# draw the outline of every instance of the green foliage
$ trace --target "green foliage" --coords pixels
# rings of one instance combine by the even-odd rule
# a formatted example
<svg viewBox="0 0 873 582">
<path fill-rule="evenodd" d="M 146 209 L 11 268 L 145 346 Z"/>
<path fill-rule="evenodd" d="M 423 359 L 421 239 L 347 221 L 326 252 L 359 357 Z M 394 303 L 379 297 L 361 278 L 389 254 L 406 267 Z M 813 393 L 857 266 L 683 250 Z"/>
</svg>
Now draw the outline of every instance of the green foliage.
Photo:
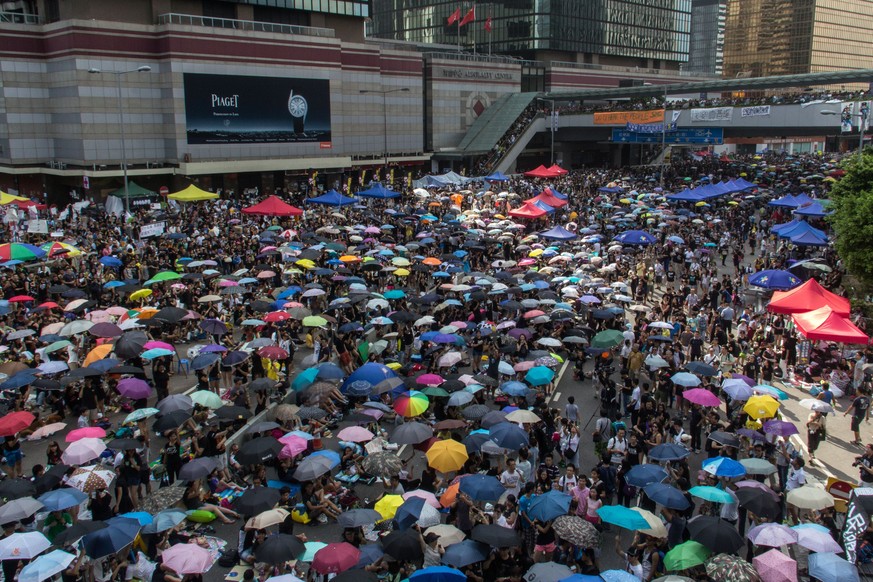
<svg viewBox="0 0 873 582">
<path fill-rule="evenodd" d="M 834 212 L 828 219 L 834 229 L 835 237 L 835 247 L 849 272 L 866 284 L 873 284 L 873 153 L 868 148 L 860 163 L 854 155 L 843 165 L 847 173 L 833 188 L 830 195 L 833 204 Z"/>
</svg>

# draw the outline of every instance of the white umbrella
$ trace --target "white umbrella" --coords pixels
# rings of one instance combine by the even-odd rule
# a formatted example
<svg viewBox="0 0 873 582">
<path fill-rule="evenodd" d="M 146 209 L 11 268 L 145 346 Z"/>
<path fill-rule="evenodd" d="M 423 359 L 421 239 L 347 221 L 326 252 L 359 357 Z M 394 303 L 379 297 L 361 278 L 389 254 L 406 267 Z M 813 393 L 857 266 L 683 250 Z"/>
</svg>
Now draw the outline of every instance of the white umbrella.
<svg viewBox="0 0 873 582">
<path fill-rule="evenodd" d="M 415 321 L 413 325 L 417 327 L 434 324 L 435 320 L 432 316 L 425 316 Z"/>
<path fill-rule="evenodd" d="M 515 375 L 516 373 L 512 366 L 508 363 L 504 361 L 500 361 L 498 365 L 498 371 L 500 374 L 511 375 Z"/>
<path fill-rule="evenodd" d="M 811 410 L 821 412 L 824 414 L 832 413 L 834 410 L 832 406 L 823 401 L 815 399 L 804 399 L 800 400 L 799 404 L 803 407 Z"/>
<path fill-rule="evenodd" d="M 18 582 L 41 582 L 50 578 L 65 570 L 72 562 L 76 558 L 73 554 L 59 550 L 55 550 L 47 554 L 38 557 L 22 569 L 18 576 Z"/>
<path fill-rule="evenodd" d="M 65 464 L 72 465 L 80 465 L 99 457 L 102 452 L 106 450 L 106 446 L 102 440 L 98 438 L 84 438 L 70 444 L 62 454 L 62 459 Z"/>
<path fill-rule="evenodd" d="M 544 338 L 540 338 L 536 343 L 540 345 L 551 347 L 562 347 L 562 342 L 555 338 L 546 337 Z"/>
<path fill-rule="evenodd" d="M 649 355 L 645 360 L 645 364 L 652 369 L 669 367 L 669 364 L 663 357 L 655 355 Z"/>
<path fill-rule="evenodd" d="M 666 329 L 670 330 L 674 329 L 674 325 L 666 322 L 657 321 L 659 322 L 654 322 L 647 324 L 647 327 L 651 328 Z"/>
<path fill-rule="evenodd" d="M 31 559 L 47 549 L 51 546 L 51 542 L 41 532 L 21 532 L 14 533 L 8 537 L 0 539 L 0 560 L 25 559 Z"/>
<path fill-rule="evenodd" d="M 44 507 L 42 503 L 31 497 L 24 497 L 12 500 L 4 504 L 0 509 L 0 523 L 7 523 L 24 519 L 33 515 L 39 511 Z"/>
<path fill-rule="evenodd" d="M 459 352 L 453 351 L 440 357 L 438 361 L 438 367 L 450 367 L 455 365 L 462 360 L 462 356 Z"/>
<path fill-rule="evenodd" d="M 465 391 L 460 391 L 452 394 L 448 401 L 448 406 L 462 406 L 470 402 L 474 399 L 474 395 L 472 393 Z"/>
</svg>

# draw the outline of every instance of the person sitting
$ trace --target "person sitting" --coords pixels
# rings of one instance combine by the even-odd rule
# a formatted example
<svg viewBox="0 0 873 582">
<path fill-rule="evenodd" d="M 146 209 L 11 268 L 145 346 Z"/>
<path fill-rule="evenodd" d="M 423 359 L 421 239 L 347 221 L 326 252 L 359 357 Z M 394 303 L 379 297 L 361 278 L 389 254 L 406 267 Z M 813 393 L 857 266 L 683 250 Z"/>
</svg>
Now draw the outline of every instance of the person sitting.
<svg viewBox="0 0 873 582">
<path fill-rule="evenodd" d="M 216 468 L 210 474 L 208 478 L 208 485 L 212 494 L 220 493 L 228 489 L 232 489 L 236 491 L 243 491 L 243 488 L 235 483 L 231 482 L 230 483 L 221 478 L 220 471 Z"/>
<path fill-rule="evenodd" d="M 225 524 L 234 523 L 236 518 L 241 518 L 240 514 L 228 508 L 222 508 L 215 504 L 206 502 L 201 489 L 199 480 L 189 483 L 183 496 L 183 502 L 187 510 L 200 510 L 207 511 L 212 513 Z"/>
</svg>

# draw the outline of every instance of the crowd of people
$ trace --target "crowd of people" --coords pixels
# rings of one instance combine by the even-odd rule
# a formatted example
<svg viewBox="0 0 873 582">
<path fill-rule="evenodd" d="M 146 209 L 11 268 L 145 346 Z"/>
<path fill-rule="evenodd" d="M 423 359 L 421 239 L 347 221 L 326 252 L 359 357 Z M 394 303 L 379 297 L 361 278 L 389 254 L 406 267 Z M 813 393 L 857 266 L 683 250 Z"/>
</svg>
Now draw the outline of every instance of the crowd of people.
<svg viewBox="0 0 873 582">
<path fill-rule="evenodd" d="M 156 219 L 144 209 L 123 220 L 81 204 L 49 217 L 51 241 L 4 223 L 2 385 L 7 414 L 0 420 L 7 477 L 0 485 L 4 579 L 37 582 L 49 578 L 195 580 L 221 565 L 247 565 L 246 579 L 291 575 L 316 579 L 416 578 L 440 572 L 476 581 L 558 580 L 575 575 L 650 582 L 670 573 L 696 580 L 776 580 L 765 566 L 778 561 L 799 575 L 825 580 L 821 568 L 843 568 L 840 525 L 832 496 L 806 474 L 835 414 L 852 415 L 860 483 L 873 483 L 873 445 L 864 446 L 860 428 L 870 414 L 869 352 L 805 339 L 788 315 L 769 312 L 749 277 L 773 269 L 844 295 L 840 260 L 830 249 L 792 246 L 769 229 L 792 218 L 790 211 L 767 203 L 786 194 L 828 195 L 823 175 L 839 175 L 837 162 L 815 155 L 761 159 L 712 157 L 672 161 L 662 191 L 644 171 L 581 169 L 547 182 L 516 176 L 503 183 L 472 185 L 462 194 L 441 190 L 337 207 L 315 207 L 299 195 L 286 197 L 305 211 L 293 218 L 244 214 L 255 194 L 164 208 L 165 234 L 139 240 L 139 227 Z M 698 206 L 670 203 L 667 193 L 744 176 L 756 185 Z M 547 187 L 567 200 L 544 220 L 513 221 L 508 212 Z M 806 391 L 809 416 L 794 425 L 780 411 L 788 389 Z M 219 556 L 205 523 L 214 520 L 241 528 Z M 178 560 L 174 548 L 187 543 L 202 562 Z M 64 550 L 60 569 L 48 568 L 49 546 Z M 859 564 L 870 557 L 873 535 L 858 544 Z M 648 236 L 619 243 L 615 235 L 640 231 Z M 22 453 L 49 440 L 44 457 Z M 173 393 L 172 385 L 195 385 L 191 395 Z M 4 554 L 25 545 L 40 551 Z M 804 434 L 806 448 L 790 438 Z"/>
</svg>

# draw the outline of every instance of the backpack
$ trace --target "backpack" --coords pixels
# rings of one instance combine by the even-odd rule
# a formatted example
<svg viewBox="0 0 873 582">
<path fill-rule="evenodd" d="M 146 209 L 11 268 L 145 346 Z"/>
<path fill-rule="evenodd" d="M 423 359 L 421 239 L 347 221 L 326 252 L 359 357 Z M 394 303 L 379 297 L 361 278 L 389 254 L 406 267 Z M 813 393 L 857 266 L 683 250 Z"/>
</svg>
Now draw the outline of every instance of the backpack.
<svg viewBox="0 0 873 582">
<path fill-rule="evenodd" d="M 220 567 L 230 568 L 236 566 L 240 558 L 239 553 L 237 549 L 233 548 L 234 549 L 221 550 L 219 557 L 217 561 Z"/>
</svg>

